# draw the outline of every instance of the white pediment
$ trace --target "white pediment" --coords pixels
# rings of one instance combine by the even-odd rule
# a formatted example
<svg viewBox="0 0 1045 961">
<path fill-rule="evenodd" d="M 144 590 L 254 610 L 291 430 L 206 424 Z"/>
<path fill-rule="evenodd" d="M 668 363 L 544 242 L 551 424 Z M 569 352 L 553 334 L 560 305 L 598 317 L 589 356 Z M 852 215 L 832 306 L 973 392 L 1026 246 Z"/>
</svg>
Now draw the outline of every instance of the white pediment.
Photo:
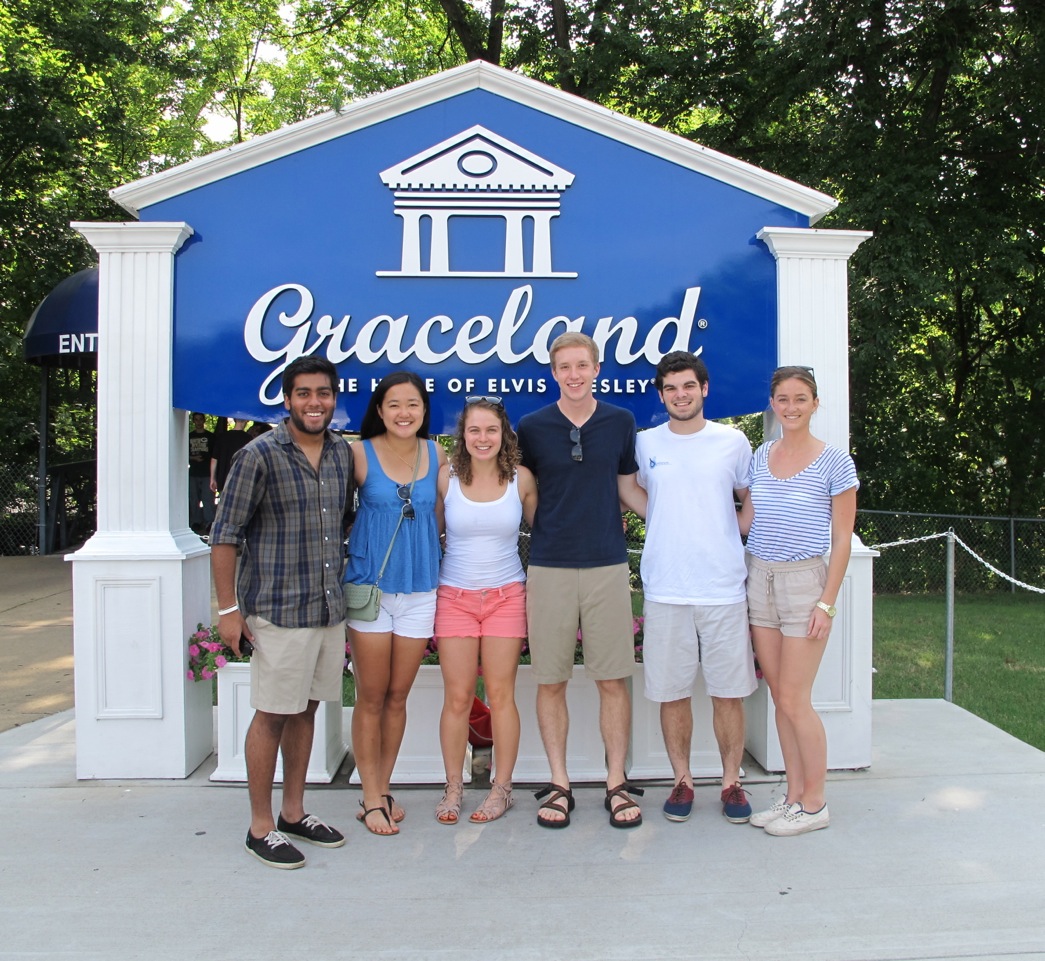
<svg viewBox="0 0 1045 961">
<path fill-rule="evenodd" d="M 112 199 L 136 216 L 141 209 L 198 188 L 420 108 L 478 88 L 577 125 L 805 215 L 814 223 L 838 205 L 834 198 L 754 166 L 554 88 L 482 61 L 476 61 L 353 103 L 339 111 L 325 113 L 112 190 Z M 514 148 L 520 158 L 526 154 Z"/>
<path fill-rule="evenodd" d="M 382 181 L 393 190 L 512 191 L 563 191 L 573 182 L 573 174 L 480 125 L 476 125 L 389 168 L 380 174 Z"/>
</svg>

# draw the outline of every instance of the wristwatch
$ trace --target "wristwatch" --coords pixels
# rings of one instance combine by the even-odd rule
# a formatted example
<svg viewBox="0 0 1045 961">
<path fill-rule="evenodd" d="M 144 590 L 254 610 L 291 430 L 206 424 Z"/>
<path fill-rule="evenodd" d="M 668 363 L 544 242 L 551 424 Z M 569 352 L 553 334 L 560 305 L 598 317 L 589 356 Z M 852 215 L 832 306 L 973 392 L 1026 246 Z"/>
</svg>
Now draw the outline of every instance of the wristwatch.
<svg viewBox="0 0 1045 961">
<path fill-rule="evenodd" d="M 815 606 L 826 613 L 830 618 L 834 618 L 837 613 L 837 608 L 833 605 L 829 605 L 822 601 L 817 601 Z"/>
</svg>

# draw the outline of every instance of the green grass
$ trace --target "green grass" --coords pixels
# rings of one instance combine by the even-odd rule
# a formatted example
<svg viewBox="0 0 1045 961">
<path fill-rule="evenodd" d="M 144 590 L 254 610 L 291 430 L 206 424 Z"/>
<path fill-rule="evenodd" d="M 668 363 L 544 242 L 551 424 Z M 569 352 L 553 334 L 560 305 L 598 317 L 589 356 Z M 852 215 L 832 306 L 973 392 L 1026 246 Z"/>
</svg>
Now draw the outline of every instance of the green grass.
<svg viewBox="0 0 1045 961">
<path fill-rule="evenodd" d="M 1045 597 L 1024 593 L 961 594 L 955 598 L 953 702 L 1041 750 L 1045 745 Z M 874 602 L 874 697 L 879 698 L 941 698 L 944 694 L 946 627 L 946 604 L 944 595 L 876 595 Z"/>
</svg>

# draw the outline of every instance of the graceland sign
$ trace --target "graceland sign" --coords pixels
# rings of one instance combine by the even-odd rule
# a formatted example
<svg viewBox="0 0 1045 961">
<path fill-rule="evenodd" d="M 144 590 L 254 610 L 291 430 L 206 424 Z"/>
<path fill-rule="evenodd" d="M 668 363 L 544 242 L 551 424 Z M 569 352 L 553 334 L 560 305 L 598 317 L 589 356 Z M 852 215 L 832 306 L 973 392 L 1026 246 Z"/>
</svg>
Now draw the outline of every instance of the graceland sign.
<svg viewBox="0 0 1045 961">
<path fill-rule="evenodd" d="M 175 258 L 173 403 L 178 407 L 266 420 L 280 417 L 279 377 L 286 364 L 303 353 L 324 354 L 338 366 L 345 387 L 336 423 L 357 426 L 374 382 L 390 370 L 406 366 L 428 380 L 433 396 L 433 428 L 450 428 L 464 393 L 501 393 L 515 417 L 548 401 L 548 343 L 566 329 L 586 331 L 601 344 L 604 361 L 596 392 L 633 409 L 640 424 L 653 424 L 660 405 L 649 385 L 652 365 L 668 350 L 683 348 L 703 353 L 716 382 L 707 407 L 713 417 L 761 410 L 778 350 L 776 263 L 757 232 L 767 225 L 804 228 L 834 206 L 833 199 L 487 64 L 475 64 L 383 95 L 118 190 L 113 196 L 147 222 L 186 222 L 194 231 Z M 220 377 L 204 374 L 220 359 Z"/>
<path fill-rule="evenodd" d="M 605 360 L 595 388 L 600 397 L 632 408 L 640 425 L 654 422 L 660 406 L 648 382 L 661 353 L 680 346 L 704 353 L 713 377 L 707 410 L 714 418 L 764 408 L 770 369 L 780 362 L 813 365 L 826 402 L 817 415 L 817 434 L 836 446 L 848 446 L 846 264 L 866 233 L 812 229 L 810 225 L 835 205 L 831 198 L 487 64 L 475 62 L 112 191 L 138 221 L 74 224 L 98 251 L 98 530 L 73 559 L 77 767 L 79 778 L 186 777 L 211 754 L 211 688 L 185 677 L 186 637 L 210 616 L 209 548 L 187 527 L 187 409 L 273 421 L 282 416 L 278 384 L 281 371 L 297 355 L 320 352 L 336 362 L 344 384 L 337 423 L 355 427 L 376 379 L 392 368 L 410 367 L 431 384 L 434 430 L 449 428 L 467 392 L 502 394 L 515 418 L 557 396 L 547 367 L 549 342 L 563 329 L 583 329 L 601 343 Z M 870 560 L 864 555 L 862 573 L 843 584 L 837 631 L 817 680 L 815 702 L 829 720 L 832 767 L 864 767 L 870 759 Z M 771 707 L 751 698 L 748 749 L 772 769 Z"/>
</svg>

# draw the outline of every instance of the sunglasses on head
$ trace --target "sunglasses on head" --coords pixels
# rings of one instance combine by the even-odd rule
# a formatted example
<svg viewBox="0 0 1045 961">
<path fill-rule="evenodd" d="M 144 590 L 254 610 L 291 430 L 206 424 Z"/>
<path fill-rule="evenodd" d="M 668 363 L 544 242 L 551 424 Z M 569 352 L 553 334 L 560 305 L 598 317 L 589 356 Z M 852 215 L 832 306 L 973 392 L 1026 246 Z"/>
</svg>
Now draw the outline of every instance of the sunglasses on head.
<svg viewBox="0 0 1045 961">
<path fill-rule="evenodd" d="M 397 487 L 397 493 L 400 499 L 404 501 L 402 508 L 402 516 L 407 519 L 415 519 L 415 512 L 411 498 L 410 485 L 403 484 Z"/>
<path fill-rule="evenodd" d="M 503 404 L 501 396 L 491 395 L 471 395 L 465 397 L 465 404 L 470 406 L 482 402 L 484 402 L 503 410 Z"/>
</svg>

